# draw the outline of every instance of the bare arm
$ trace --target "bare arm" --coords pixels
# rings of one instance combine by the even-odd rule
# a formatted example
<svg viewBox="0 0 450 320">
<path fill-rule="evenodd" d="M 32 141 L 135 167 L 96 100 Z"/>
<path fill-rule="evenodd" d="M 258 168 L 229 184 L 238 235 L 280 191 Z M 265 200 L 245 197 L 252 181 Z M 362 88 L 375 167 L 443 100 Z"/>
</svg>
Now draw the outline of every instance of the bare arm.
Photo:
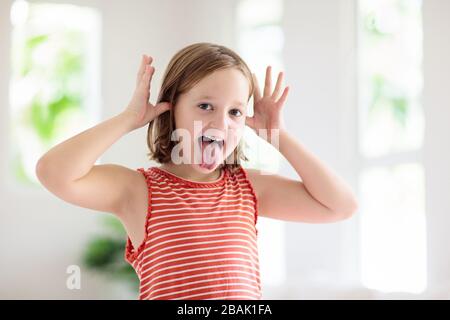
<svg viewBox="0 0 450 320">
<path fill-rule="evenodd" d="M 246 118 L 246 124 L 255 130 L 263 129 L 272 130 L 279 133 L 279 145 L 270 138 L 261 136 L 275 146 L 292 166 L 298 174 L 299 179 L 290 179 L 277 175 L 261 175 L 255 170 L 248 170 L 250 180 L 254 185 L 259 201 L 259 211 L 260 215 L 276 219 L 317 223 L 333 222 L 347 218 L 354 214 L 358 206 L 356 198 L 348 185 L 317 157 L 285 130 L 281 112 L 289 90 L 287 86 L 281 94 L 281 86 L 283 78 L 283 72 L 279 74 L 274 90 L 272 92 L 271 67 L 269 66 L 266 71 L 266 76 L 263 96 L 261 96 L 257 81 L 255 81 L 254 104 L 254 116 Z"/>
<path fill-rule="evenodd" d="M 117 213 L 121 209 L 126 195 L 125 188 L 133 179 L 134 171 L 115 164 L 94 165 L 95 161 L 114 143 L 129 131 L 134 115 L 127 113 L 122 113 L 103 122 L 55 146 L 40 158 L 36 167 L 36 173 L 43 186 L 60 198 L 75 205 L 96 210 Z"/>
<path fill-rule="evenodd" d="M 259 199 L 259 214 L 263 216 L 282 220 L 315 223 L 327 223 L 339 221 L 348 218 L 354 214 L 358 205 L 355 197 L 351 189 L 345 182 L 293 137 L 285 132 L 280 132 L 280 151 L 296 171 L 303 181 L 290 179 L 279 175 L 263 175 L 253 169 L 248 169 L 249 177 L 253 184 Z"/>
<path fill-rule="evenodd" d="M 51 149 L 40 158 L 36 166 L 36 174 L 43 186 L 60 198 L 73 204 L 91 209 L 119 214 L 129 201 L 131 188 L 136 182 L 143 183 L 143 178 L 140 173 L 122 166 L 112 164 L 94 165 L 96 160 L 113 144 L 124 135 L 143 126 L 160 114 L 168 110 L 169 106 L 163 103 L 154 106 L 148 103 L 151 78 L 154 72 L 154 68 L 150 66 L 152 59 L 148 57 L 143 57 L 136 81 L 136 90 L 128 107 L 121 113 L 57 145 Z"/>
</svg>

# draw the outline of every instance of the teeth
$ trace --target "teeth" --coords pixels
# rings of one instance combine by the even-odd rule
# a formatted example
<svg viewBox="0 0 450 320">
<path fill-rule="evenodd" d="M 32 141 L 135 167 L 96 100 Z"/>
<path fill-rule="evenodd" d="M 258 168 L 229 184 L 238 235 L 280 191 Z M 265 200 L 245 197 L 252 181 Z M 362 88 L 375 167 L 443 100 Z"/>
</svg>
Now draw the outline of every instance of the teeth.
<svg viewBox="0 0 450 320">
<path fill-rule="evenodd" d="M 217 137 L 206 135 L 204 135 L 200 137 L 201 140 L 205 142 L 217 142 L 218 144 L 223 146 L 224 141 L 223 140 L 223 139 Z"/>
<path fill-rule="evenodd" d="M 203 137 L 207 139 L 207 140 L 214 141 L 223 141 L 223 139 L 217 137 L 205 135 Z"/>
</svg>

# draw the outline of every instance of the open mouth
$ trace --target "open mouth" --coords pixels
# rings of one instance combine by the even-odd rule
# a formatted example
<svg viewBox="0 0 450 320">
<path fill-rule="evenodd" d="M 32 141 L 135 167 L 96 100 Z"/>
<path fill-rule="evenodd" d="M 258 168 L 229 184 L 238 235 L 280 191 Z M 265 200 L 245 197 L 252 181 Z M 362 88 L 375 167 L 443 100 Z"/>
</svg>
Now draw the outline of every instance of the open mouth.
<svg viewBox="0 0 450 320">
<path fill-rule="evenodd" d="M 225 142 L 223 138 L 207 135 L 202 135 L 198 138 L 198 142 L 200 146 L 201 154 L 202 158 L 200 166 L 209 170 L 217 165 L 222 162 L 223 156 L 223 150 Z"/>
<path fill-rule="evenodd" d="M 219 147 L 223 148 L 224 144 L 224 140 L 221 138 L 219 138 L 212 136 L 207 135 L 203 135 L 198 138 L 198 142 L 201 144 L 199 145 L 206 144 L 208 145 L 212 143 L 216 143 Z"/>
</svg>

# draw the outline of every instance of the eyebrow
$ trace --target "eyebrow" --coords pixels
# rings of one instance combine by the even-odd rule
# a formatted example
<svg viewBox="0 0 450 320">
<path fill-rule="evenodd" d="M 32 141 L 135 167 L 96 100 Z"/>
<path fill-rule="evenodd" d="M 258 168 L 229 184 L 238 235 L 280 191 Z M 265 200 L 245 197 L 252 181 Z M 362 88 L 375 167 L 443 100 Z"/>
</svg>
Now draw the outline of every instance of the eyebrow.
<svg viewBox="0 0 450 320">
<path fill-rule="evenodd" d="M 204 100 L 202 99 L 209 100 L 214 100 L 215 98 L 211 96 L 205 95 L 200 97 L 196 100 Z M 234 100 L 233 105 L 241 106 L 245 106 L 244 105 L 242 102 L 238 101 L 235 101 Z"/>
</svg>

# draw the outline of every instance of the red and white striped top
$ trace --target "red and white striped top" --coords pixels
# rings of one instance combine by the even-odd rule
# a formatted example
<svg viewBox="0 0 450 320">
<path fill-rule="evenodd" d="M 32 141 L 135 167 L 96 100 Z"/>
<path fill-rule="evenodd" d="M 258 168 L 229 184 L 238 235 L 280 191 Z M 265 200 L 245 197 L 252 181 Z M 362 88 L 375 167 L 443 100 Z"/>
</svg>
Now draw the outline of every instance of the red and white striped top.
<svg viewBox="0 0 450 320">
<path fill-rule="evenodd" d="M 125 259 L 133 266 L 140 280 L 139 299 L 162 299 L 167 300 L 178 299 L 189 300 L 218 299 L 222 300 L 261 299 L 261 293 L 257 239 L 257 198 L 244 168 L 240 167 L 233 172 L 229 169 L 224 168 L 219 179 L 212 182 L 196 182 L 184 179 L 157 167 L 152 167 L 146 170 L 142 168 L 136 169 L 145 176 L 148 188 L 149 204 L 145 228 L 146 237 L 137 249 L 133 248 L 131 240 L 128 236 L 125 251 Z"/>
</svg>

